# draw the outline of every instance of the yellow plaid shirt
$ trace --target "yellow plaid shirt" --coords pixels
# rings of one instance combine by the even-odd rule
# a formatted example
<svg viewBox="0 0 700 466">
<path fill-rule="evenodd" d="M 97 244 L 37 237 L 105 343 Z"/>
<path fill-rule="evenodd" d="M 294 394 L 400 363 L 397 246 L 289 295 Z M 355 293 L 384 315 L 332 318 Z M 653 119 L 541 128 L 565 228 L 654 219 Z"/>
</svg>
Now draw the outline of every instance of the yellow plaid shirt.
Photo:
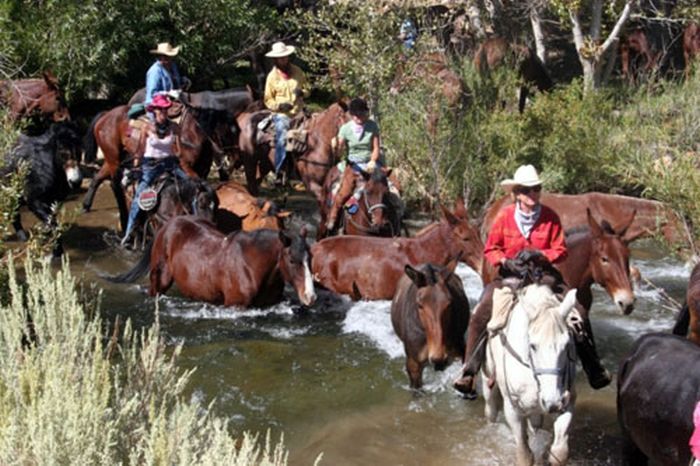
<svg viewBox="0 0 700 466">
<path fill-rule="evenodd" d="M 267 76 L 264 94 L 264 102 L 266 107 L 271 110 L 292 117 L 297 114 L 302 110 L 302 101 L 293 93 L 297 89 L 301 89 L 304 98 L 308 97 L 310 93 L 310 86 L 302 70 L 296 66 L 290 63 L 290 74 L 286 80 L 276 66 L 274 67 Z M 287 112 L 278 112 L 279 104 L 288 103 L 293 105 L 292 109 Z"/>
</svg>

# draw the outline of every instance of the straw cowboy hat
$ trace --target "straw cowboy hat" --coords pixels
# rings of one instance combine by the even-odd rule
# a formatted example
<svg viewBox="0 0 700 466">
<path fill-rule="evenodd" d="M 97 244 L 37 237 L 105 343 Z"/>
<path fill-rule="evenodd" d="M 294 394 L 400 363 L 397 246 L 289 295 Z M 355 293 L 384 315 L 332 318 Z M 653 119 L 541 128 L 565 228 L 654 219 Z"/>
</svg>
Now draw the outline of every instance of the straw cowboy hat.
<svg viewBox="0 0 700 466">
<path fill-rule="evenodd" d="M 295 47 L 287 45 L 283 42 L 277 42 L 272 45 L 271 49 L 272 50 L 265 54 L 266 57 L 274 58 L 278 58 L 285 57 L 291 55 L 295 52 Z"/>
<path fill-rule="evenodd" d="M 179 53 L 180 47 L 173 47 L 168 41 L 163 43 L 158 43 L 156 49 L 149 50 L 151 54 L 168 56 L 173 57 Z"/>
<path fill-rule="evenodd" d="M 501 186 L 507 187 L 520 186 L 529 187 L 538 186 L 542 184 L 537 172 L 533 165 L 521 165 L 516 171 L 513 178 L 504 180 L 501 182 Z"/>
</svg>

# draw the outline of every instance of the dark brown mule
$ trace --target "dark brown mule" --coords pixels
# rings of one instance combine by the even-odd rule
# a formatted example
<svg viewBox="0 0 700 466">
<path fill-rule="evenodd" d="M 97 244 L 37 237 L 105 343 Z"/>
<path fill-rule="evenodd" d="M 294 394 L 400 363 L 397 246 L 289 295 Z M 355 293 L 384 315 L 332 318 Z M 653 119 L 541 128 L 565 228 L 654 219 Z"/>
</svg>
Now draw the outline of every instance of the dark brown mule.
<svg viewBox="0 0 700 466">
<path fill-rule="evenodd" d="M 433 92 L 434 104 L 427 117 L 427 129 L 430 134 L 435 134 L 440 114 L 445 111 L 445 106 L 451 110 L 458 110 L 465 94 L 464 85 L 459 75 L 450 68 L 448 59 L 445 53 L 439 52 L 433 52 L 415 56 L 410 60 L 402 62 L 398 65 L 395 77 L 390 88 L 390 94 L 397 94 L 406 88 L 410 88 L 417 83 L 426 87 Z"/>
<path fill-rule="evenodd" d="M 687 244 L 687 239 L 684 233 L 684 228 L 677 215 L 666 205 L 657 201 L 625 196 L 593 192 L 573 195 L 550 193 L 542 193 L 540 202 L 556 211 L 559 216 L 565 230 L 588 224 L 587 213 L 588 208 L 595 218 L 614 219 L 627 219 L 633 212 L 637 212 L 632 223 L 626 230 L 624 241 L 629 243 L 639 238 L 661 235 L 672 245 Z M 483 236 L 487 235 L 498 213 L 504 205 L 511 205 L 513 201 L 509 194 L 499 199 L 489 206 L 484 217 L 481 229 Z M 615 231 L 621 228 L 615 224 Z"/>
<path fill-rule="evenodd" d="M 257 230 L 253 232 L 236 232 L 226 235 L 217 230 L 213 224 L 205 220 L 189 216 L 180 216 L 172 219 L 160 229 L 148 251 L 132 270 L 111 280 L 118 282 L 133 282 L 150 270 L 150 295 L 154 296 L 167 291 L 174 282 L 182 294 L 193 299 L 229 306 L 267 306 L 282 301 L 285 282 L 291 284 L 303 305 L 311 305 L 315 302 L 316 296 L 309 268 L 309 253 L 304 234 L 291 237 L 286 233 L 270 230 Z"/>
<path fill-rule="evenodd" d="M 700 263 L 694 266 L 690 276 L 686 294 L 686 301 L 678 317 L 673 333 L 680 336 L 686 336 L 697 345 L 700 345 Z"/>
<path fill-rule="evenodd" d="M 417 389 L 422 386 L 422 370 L 429 362 L 437 370 L 443 370 L 449 363 L 452 358 L 463 358 L 465 346 L 465 335 L 470 317 L 468 300 L 464 292 L 462 281 L 454 272 L 458 260 L 453 259 L 445 267 L 427 264 L 414 268 L 410 265 L 405 266 L 405 274 L 400 280 L 392 302 L 391 311 L 392 325 L 396 333 L 403 343 L 406 356 L 406 367 L 411 387 Z"/>
<path fill-rule="evenodd" d="M 691 21 L 685 28 L 683 36 L 683 46 L 685 65 L 685 74 L 687 80 L 690 76 L 693 62 L 700 54 L 700 24 Z"/>
<path fill-rule="evenodd" d="M 441 206 L 444 218 L 441 222 L 429 225 L 412 238 L 386 238 L 347 236 L 328 238 L 316 243 L 312 247 L 312 270 L 316 281 L 324 287 L 337 293 L 350 295 L 355 299 L 391 299 L 394 295 L 399 281 L 404 272 L 404 265 L 409 264 L 415 267 L 423 263 L 445 263 L 461 253 L 461 261 L 480 273 L 483 247 L 478 231 L 468 220 L 466 210 L 462 202 L 458 202 L 454 213 Z"/>
<path fill-rule="evenodd" d="M 230 181 L 217 187 L 216 192 L 219 202 L 219 207 L 216 214 L 216 224 L 220 230 L 227 233 L 238 230 L 249 231 L 261 229 L 284 230 L 284 219 L 290 216 L 292 212 L 280 210 L 272 201 L 257 198 L 248 193 L 244 186 L 234 181 Z"/>
<path fill-rule="evenodd" d="M 394 194 L 390 192 L 388 182 L 392 170 L 377 169 L 372 173 L 360 172 L 356 181 L 355 192 L 350 200 L 354 200 L 357 209 L 353 214 L 343 207 L 343 215 L 338 217 L 342 219 L 343 234 L 349 235 L 391 237 L 400 235 L 401 219 L 395 205 Z M 326 225 L 333 196 L 332 192 L 333 184 L 341 178 L 337 167 L 333 167 L 328 174 L 324 183 L 324 198 L 328 200 L 321 204 L 320 214 L 321 218 L 317 234 L 319 240 L 331 233 L 326 230 Z M 347 165 L 346 170 L 352 169 Z"/>
<path fill-rule="evenodd" d="M 42 117 L 50 118 L 56 122 L 70 119 L 69 112 L 62 95 L 56 78 L 50 71 L 44 71 L 42 79 L 4 80 L 0 80 L 0 105 L 7 107 L 12 117 L 16 119 L 37 114 Z"/>
<path fill-rule="evenodd" d="M 622 73 L 622 77 L 631 84 L 635 83 L 637 75 L 641 72 L 649 74 L 655 70 L 661 56 L 661 52 L 653 53 L 650 42 L 644 29 L 638 28 L 630 32 L 621 42 L 620 49 Z"/>
<path fill-rule="evenodd" d="M 655 464 L 663 466 L 690 465 L 692 461 L 689 440 L 694 429 L 693 414 L 696 404 L 700 398 L 700 348 L 684 339 L 669 334 L 653 333 L 639 338 L 621 364 L 618 373 L 617 404 L 618 419 L 623 435 L 623 466 L 646 466 L 650 459 Z"/>
<path fill-rule="evenodd" d="M 137 143 L 130 135 L 129 120 L 127 114 L 129 106 L 123 105 L 95 117 L 86 136 L 85 161 L 95 161 L 98 145 L 104 155 L 104 160 L 100 169 L 94 176 L 84 200 L 83 207 L 86 212 L 90 210 L 97 189 L 104 180 L 110 179 L 119 210 L 122 229 L 126 227 L 128 213 L 120 178 L 122 169 L 131 162 L 131 158 L 144 148 L 136 148 Z M 219 132 L 225 133 L 230 131 L 228 112 L 225 111 L 184 107 L 180 123 L 180 165 L 189 176 L 207 178 L 214 156 L 214 149 L 212 143 L 214 135 Z"/>
<path fill-rule="evenodd" d="M 541 92 L 546 92 L 552 89 L 554 85 L 543 63 L 531 48 L 514 44 L 509 44 L 507 40 L 501 37 L 491 37 L 482 43 L 475 53 L 473 64 L 480 74 L 485 75 L 489 72 L 504 64 L 509 64 L 516 67 L 522 83 L 520 87 L 518 108 L 521 113 L 524 111 L 525 105 L 530 92 L 530 87 L 535 86 Z"/>
<path fill-rule="evenodd" d="M 345 103 L 339 102 L 333 104 L 327 109 L 322 112 L 313 114 L 312 118 L 305 123 L 303 129 L 307 131 L 307 150 L 301 154 L 289 154 L 286 163 L 294 163 L 296 170 L 305 186 L 316 198 L 320 205 L 322 201 L 322 188 L 326 175 L 336 161 L 332 152 L 331 141 L 338 133 L 340 126 L 349 120 Z M 245 170 L 247 186 L 252 195 L 257 195 L 259 182 L 273 169 L 274 159 L 274 148 L 266 143 L 259 147 L 256 143 L 257 125 L 265 111 L 252 114 L 242 113 L 237 120 L 241 131 L 239 143 L 240 155 Z"/>
</svg>

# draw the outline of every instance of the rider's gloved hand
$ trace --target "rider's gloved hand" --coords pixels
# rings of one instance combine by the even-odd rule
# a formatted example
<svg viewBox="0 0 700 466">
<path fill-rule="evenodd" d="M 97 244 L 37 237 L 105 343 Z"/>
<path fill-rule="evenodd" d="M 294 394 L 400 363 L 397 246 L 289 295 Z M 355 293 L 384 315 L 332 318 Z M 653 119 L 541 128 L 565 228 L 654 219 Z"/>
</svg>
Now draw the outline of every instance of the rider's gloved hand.
<svg viewBox="0 0 700 466">
<path fill-rule="evenodd" d="M 376 168 L 376 163 L 374 160 L 370 160 L 366 165 L 366 167 L 365 171 L 369 173 L 373 173 Z"/>
<path fill-rule="evenodd" d="M 541 251 L 537 250 L 530 249 L 526 249 L 519 252 L 515 259 L 519 262 L 523 264 L 533 262 L 548 261 L 544 255 Z"/>
<path fill-rule="evenodd" d="M 519 276 L 521 271 L 522 267 L 521 263 L 516 259 L 507 259 L 502 262 L 500 268 L 499 272 L 501 276 Z"/>
<path fill-rule="evenodd" d="M 165 94 L 172 100 L 178 100 L 180 99 L 180 95 L 182 91 L 178 89 L 173 89 L 169 91 Z"/>
<path fill-rule="evenodd" d="M 284 102 L 286 103 L 279 104 L 277 108 L 278 111 L 281 112 L 288 112 L 288 111 L 292 110 L 293 107 L 291 103 L 288 103 Z"/>
</svg>

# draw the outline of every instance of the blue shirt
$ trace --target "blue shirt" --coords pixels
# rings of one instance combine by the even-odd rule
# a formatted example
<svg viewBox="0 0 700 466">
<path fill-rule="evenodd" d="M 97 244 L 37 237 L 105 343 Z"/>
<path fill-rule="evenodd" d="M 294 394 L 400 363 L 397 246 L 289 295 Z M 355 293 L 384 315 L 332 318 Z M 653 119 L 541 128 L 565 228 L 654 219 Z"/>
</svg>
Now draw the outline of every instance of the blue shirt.
<svg viewBox="0 0 700 466">
<path fill-rule="evenodd" d="M 174 62 L 170 63 L 172 75 L 158 60 L 148 69 L 146 76 L 146 94 L 144 104 L 147 105 L 152 101 L 154 95 L 159 92 L 166 92 L 175 89 L 181 89 L 181 80 L 178 68 Z"/>
</svg>

